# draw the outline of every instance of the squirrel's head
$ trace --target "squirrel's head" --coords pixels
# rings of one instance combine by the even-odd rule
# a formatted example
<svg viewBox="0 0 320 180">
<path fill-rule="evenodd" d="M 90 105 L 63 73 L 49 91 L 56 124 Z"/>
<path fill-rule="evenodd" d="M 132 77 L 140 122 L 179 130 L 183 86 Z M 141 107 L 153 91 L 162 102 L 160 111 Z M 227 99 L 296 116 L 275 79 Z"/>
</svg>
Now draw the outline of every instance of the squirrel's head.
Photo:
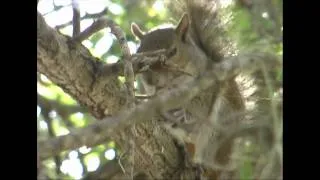
<svg viewBox="0 0 320 180">
<path fill-rule="evenodd" d="M 190 58 L 194 57 L 195 51 L 199 50 L 198 49 L 193 42 L 189 35 L 190 23 L 189 16 L 186 14 L 184 14 L 175 28 L 171 28 L 157 29 L 146 33 L 146 32 L 142 31 L 138 25 L 134 23 L 131 24 L 131 30 L 134 36 L 138 38 L 141 42 L 137 52 L 142 52 L 153 51 L 163 49 L 172 49 L 175 54 L 169 60 L 173 62 L 178 65 L 182 68 L 189 62 L 190 62 Z"/>
<path fill-rule="evenodd" d="M 153 51 L 161 49 L 167 49 L 171 47 L 177 43 L 186 43 L 186 37 L 188 32 L 189 24 L 189 18 L 187 14 L 184 14 L 177 26 L 176 28 L 165 28 L 153 30 L 147 33 L 141 30 L 141 29 L 137 24 L 133 23 L 131 25 L 131 33 L 141 41 L 140 46 L 138 49 L 138 52 L 142 52 Z"/>
</svg>

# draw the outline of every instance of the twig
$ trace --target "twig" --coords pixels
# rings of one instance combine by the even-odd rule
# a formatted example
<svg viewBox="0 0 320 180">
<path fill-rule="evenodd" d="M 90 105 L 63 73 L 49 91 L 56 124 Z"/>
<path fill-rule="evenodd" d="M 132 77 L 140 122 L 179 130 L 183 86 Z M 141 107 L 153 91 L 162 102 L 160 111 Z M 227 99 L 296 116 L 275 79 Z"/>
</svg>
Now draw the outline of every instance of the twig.
<svg viewBox="0 0 320 180">
<path fill-rule="evenodd" d="M 239 4 L 245 7 L 246 8 L 251 9 L 253 5 L 253 1 L 251 0 L 238 0 Z"/>
<path fill-rule="evenodd" d="M 95 22 L 88 28 L 80 34 L 80 14 L 76 0 L 73 0 L 73 8 L 74 12 L 73 25 L 74 28 L 73 33 L 74 40 L 80 42 L 89 37 L 93 34 L 101 29 L 106 25 L 111 28 L 111 32 L 115 35 L 118 40 L 121 49 L 123 54 L 124 60 L 124 69 L 125 83 L 127 87 L 128 91 L 129 101 L 129 107 L 133 107 L 134 105 L 134 74 L 132 64 L 130 57 L 131 55 L 129 47 L 128 47 L 125 35 L 121 29 L 113 20 L 105 18 L 101 18 L 99 19 Z"/>
<path fill-rule="evenodd" d="M 162 49 L 164 50 L 159 50 L 152 52 L 136 53 L 129 57 L 131 62 L 132 62 L 133 68 L 134 73 L 140 73 L 148 69 L 154 65 L 160 63 L 162 63 L 162 58 L 160 58 L 164 56 L 167 58 L 171 57 L 170 55 L 170 51 L 166 50 Z M 110 64 L 105 64 L 102 68 L 100 74 L 101 76 L 105 76 L 118 75 L 124 76 L 124 67 L 123 62 L 128 60 L 126 60 L 122 59 L 122 60 L 116 63 Z"/>
<path fill-rule="evenodd" d="M 134 106 L 134 75 L 131 58 L 130 59 L 131 54 L 130 51 L 125 35 L 119 26 L 113 21 L 109 19 L 107 25 L 110 27 L 111 31 L 116 37 L 117 38 L 121 48 L 123 54 L 124 60 L 124 69 L 125 83 L 127 87 L 128 91 L 129 98 L 130 98 L 129 102 L 129 106 L 132 107 Z"/>
<path fill-rule="evenodd" d="M 105 27 L 108 23 L 108 19 L 106 18 L 101 18 L 97 20 L 98 21 L 93 22 L 93 24 L 82 32 L 77 36 L 73 37 L 73 40 L 76 41 L 81 42 L 89 37 L 93 34 L 102 29 L 105 28 Z"/>
<path fill-rule="evenodd" d="M 73 17 L 73 21 L 72 19 L 73 25 L 73 33 L 72 37 L 74 37 L 80 34 L 80 10 L 79 5 L 77 0 L 72 0 Z"/>
<path fill-rule="evenodd" d="M 77 149 L 76 151 L 79 155 L 79 159 L 81 164 L 83 168 L 83 170 L 82 174 L 86 174 L 87 172 L 87 168 L 84 162 L 84 155 Z M 67 117 L 62 117 L 62 119 L 68 130 L 70 131 L 75 128 L 74 124 L 69 120 L 68 119 Z"/>
<path fill-rule="evenodd" d="M 37 97 L 38 103 L 37 103 L 41 108 L 42 109 L 46 111 L 42 111 L 42 113 L 46 112 L 48 110 L 55 110 L 61 117 L 63 121 L 67 127 L 69 131 L 74 128 L 74 126 L 71 122 L 67 120 L 68 116 L 69 115 L 76 112 L 82 112 L 87 111 L 82 107 L 70 105 L 64 105 L 54 100 L 52 100 L 46 99 L 38 94 Z M 87 169 L 84 163 L 84 158 L 82 154 L 81 154 L 78 149 L 77 151 L 79 154 L 79 158 L 84 170 L 83 173 L 84 175 L 87 171 Z M 51 136 L 54 137 L 53 131 L 50 129 L 52 129 L 51 124 L 50 122 L 47 122 L 48 126 L 48 128 L 50 131 Z M 50 118 L 48 115 L 44 114 L 45 119 Z M 59 160 L 58 161 L 55 157 L 55 161 L 58 162 Z"/>
<path fill-rule="evenodd" d="M 159 54 L 164 53 L 167 51 L 165 49 L 161 49 L 159 50 L 147 52 L 143 52 L 134 54 L 136 56 L 149 56 L 154 57 L 155 56 L 159 56 Z"/>
<path fill-rule="evenodd" d="M 60 5 L 56 5 L 54 2 L 54 0 L 53 0 L 53 4 L 54 8 L 53 10 L 48 12 L 42 15 L 45 16 L 51 13 L 59 10 L 65 7 L 71 6 L 71 4 L 66 5 L 64 6 Z"/>
<path fill-rule="evenodd" d="M 37 146 L 37 178 L 40 179 L 44 179 L 42 180 L 48 179 L 46 176 L 46 172 L 40 160 L 39 154 L 39 150 Z"/>
<path fill-rule="evenodd" d="M 48 133 L 50 138 L 52 138 L 56 137 L 55 132 L 54 134 L 54 130 L 52 126 L 52 120 L 50 116 L 49 115 L 50 110 L 48 109 L 43 108 L 41 112 L 41 113 L 43 116 L 45 121 L 46 121 L 48 128 Z M 54 161 L 56 166 L 55 171 L 58 176 L 61 174 L 60 167 L 61 163 L 61 159 L 59 155 L 55 155 L 54 157 Z"/>
<path fill-rule="evenodd" d="M 98 13 L 88 14 L 90 13 L 85 13 L 85 15 L 81 18 L 86 19 L 90 18 L 94 19 L 101 18 L 99 17 L 105 16 L 108 11 L 108 8 L 105 8 L 104 10 Z"/>
<path fill-rule="evenodd" d="M 130 143 L 131 151 L 130 156 L 131 154 L 131 164 L 132 162 L 131 167 L 132 165 L 131 169 L 130 176 L 132 180 L 133 180 L 134 174 L 134 169 L 135 163 L 134 161 L 135 157 L 134 159 L 135 151 L 135 144 L 133 139 L 132 138 L 131 136 Z"/>
<path fill-rule="evenodd" d="M 134 96 L 138 99 L 150 99 L 154 97 L 154 96 L 140 95 L 136 95 Z"/>
<path fill-rule="evenodd" d="M 126 172 L 121 162 L 122 157 L 126 154 L 124 153 L 120 154 L 120 155 L 118 159 L 118 164 L 124 174 L 126 173 Z"/>
<path fill-rule="evenodd" d="M 124 67 L 123 62 L 128 61 L 132 62 L 132 66 L 134 74 L 135 73 L 140 73 L 145 71 L 151 68 L 152 66 L 160 64 L 160 65 L 164 66 L 163 68 L 167 68 L 169 67 L 164 67 L 167 65 L 168 66 L 164 61 L 168 58 L 170 58 L 172 54 L 171 50 L 166 50 L 162 49 L 164 50 L 159 50 L 152 52 L 141 53 L 137 53 L 133 55 L 128 58 L 130 60 L 126 60 L 125 58 L 121 61 L 117 63 L 104 65 L 102 69 L 101 68 L 100 76 L 105 77 L 115 75 L 119 75 L 123 76 L 124 74 Z M 180 72 L 184 74 L 186 73 L 182 72 Z"/>
<path fill-rule="evenodd" d="M 108 11 L 108 8 L 105 8 L 104 10 L 98 13 L 95 13 L 91 14 L 87 13 L 82 17 L 80 17 L 80 21 L 86 19 L 97 19 L 103 17 L 101 16 L 105 16 Z M 66 27 L 70 25 L 72 25 L 72 21 L 62 24 L 56 26 L 55 28 L 60 29 Z"/>
<path fill-rule="evenodd" d="M 41 159 L 45 159 L 57 154 L 65 150 L 78 148 L 84 145 L 88 147 L 94 146 L 105 142 L 108 138 L 113 136 L 115 131 L 150 118 L 156 113 L 162 112 L 163 108 L 169 109 L 175 107 L 180 106 L 184 103 L 192 98 L 202 90 L 214 85 L 219 81 L 223 81 L 231 77 L 233 77 L 240 72 L 251 72 L 258 69 L 261 64 L 271 65 L 272 66 L 279 62 L 276 57 L 262 53 L 252 53 L 240 55 L 235 57 L 227 58 L 219 64 L 218 64 L 211 70 L 207 72 L 202 76 L 189 83 L 183 84 L 177 88 L 160 95 L 149 101 L 141 104 L 129 110 L 119 112 L 119 114 L 113 117 L 108 117 L 85 128 L 72 131 L 70 134 L 50 139 L 46 141 L 39 142 L 40 156 Z"/>
</svg>

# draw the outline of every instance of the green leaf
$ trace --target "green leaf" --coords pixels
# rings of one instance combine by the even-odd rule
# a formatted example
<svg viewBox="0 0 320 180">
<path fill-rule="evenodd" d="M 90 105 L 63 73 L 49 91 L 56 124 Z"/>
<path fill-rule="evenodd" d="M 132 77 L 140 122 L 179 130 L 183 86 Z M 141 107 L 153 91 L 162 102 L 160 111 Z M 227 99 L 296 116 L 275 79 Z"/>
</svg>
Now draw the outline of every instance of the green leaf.
<svg viewBox="0 0 320 180">
<path fill-rule="evenodd" d="M 99 154 L 95 152 L 91 152 L 93 153 L 90 153 L 86 155 L 85 154 L 84 161 L 87 166 L 88 164 L 88 160 L 89 162 L 91 158 L 99 158 Z"/>
<path fill-rule="evenodd" d="M 125 81 L 125 77 L 123 76 L 119 76 L 118 78 L 123 84 Z"/>
<path fill-rule="evenodd" d="M 97 167 L 98 168 L 100 166 L 101 162 L 99 156 L 99 154 L 97 153 L 91 153 L 87 155 L 84 158 L 84 163 L 86 164 L 88 171 L 95 171 Z"/>
<path fill-rule="evenodd" d="M 243 31 L 243 30 L 247 30 L 251 28 L 250 14 L 246 11 L 244 10 L 242 10 L 237 13 L 237 17 L 235 22 L 239 23 L 238 26 L 239 29 Z"/>
<path fill-rule="evenodd" d="M 114 141 L 110 141 L 108 144 L 108 147 L 111 148 L 115 148 L 116 145 Z"/>
<path fill-rule="evenodd" d="M 280 69 L 277 73 L 277 79 L 276 77 L 277 81 L 282 81 L 283 79 L 283 71 L 281 70 Z"/>
<path fill-rule="evenodd" d="M 246 180 L 253 179 L 253 168 L 252 164 L 249 160 L 245 160 L 241 168 L 240 169 L 240 179 L 242 180 Z"/>
<path fill-rule="evenodd" d="M 99 145 L 95 147 L 94 150 L 94 151 L 99 152 L 104 152 L 106 150 L 106 146 L 104 145 Z"/>
<path fill-rule="evenodd" d="M 79 113 L 75 113 L 69 116 L 71 117 L 69 118 L 72 123 L 77 127 L 84 127 L 86 124 L 84 117 L 84 115 L 82 113 L 78 112 Z"/>
<path fill-rule="evenodd" d="M 76 105 L 77 103 L 77 101 L 76 101 L 69 95 L 65 93 L 61 94 L 59 97 L 59 101 L 64 104 L 69 105 Z"/>
<path fill-rule="evenodd" d="M 58 96 L 58 94 L 50 89 L 50 88 L 43 86 L 42 85 L 38 83 L 37 88 L 37 92 L 42 96 L 46 98 L 51 100 L 55 100 Z"/>
<path fill-rule="evenodd" d="M 100 31 L 94 34 L 90 37 L 90 41 L 91 41 L 93 45 L 93 49 L 94 48 L 96 44 L 104 35 L 103 31 L 101 29 Z"/>
<path fill-rule="evenodd" d="M 51 123 L 52 125 L 52 127 L 57 137 L 58 136 L 65 135 L 69 133 L 69 130 L 61 123 L 60 122 L 58 119 L 53 119 Z"/>
</svg>

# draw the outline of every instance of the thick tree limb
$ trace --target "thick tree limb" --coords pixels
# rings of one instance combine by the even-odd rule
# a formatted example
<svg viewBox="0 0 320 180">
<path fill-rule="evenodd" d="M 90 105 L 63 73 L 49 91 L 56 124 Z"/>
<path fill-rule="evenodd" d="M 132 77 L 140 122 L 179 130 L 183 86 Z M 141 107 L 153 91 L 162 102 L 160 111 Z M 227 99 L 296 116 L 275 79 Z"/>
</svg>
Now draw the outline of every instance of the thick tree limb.
<svg viewBox="0 0 320 180">
<path fill-rule="evenodd" d="M 99 119 L 104 117 L 107 114 L 112 114 L 120 110 L 123 105 L 126 104 L 126 91 L 116 75 L 111 73 L 106 76 L 98 75 L 104 66 L 101 61 L 91 55 L 89 51 L 85 47 L 80 44 L 73 43 L 69 37 L 60 34 L 46 24 L 42 16 L 38 12 L 37 21 L 37 35 L 37 70 L 45 75 L 54 83 L 61 87 L 66 92 L 78 101 L 80 105 L 86 106 L 95 117 Z M 112 72 L 114 71 L 112 66 L 105 66 L 103 70 Z"/>
<path fill-rule="evenodd" d="M 207 72 L 201 77 L 187 84 L 183 84 L 178 88 L 160 95 L 149 101 L 141 104 L 135 108 L 121 112 L 118 116 L 112 117 L 108 117 L 103 120 L 83 129 L 72 132 L 68 135 L 63 136 L 40 143 L 40 158 L 44 159 L 56 154 L 64 150 L 77 148 L 84 145 L 89 146 L 97 145 L 102 142 L 108 137 L 112 136 L 116 129 L 120 129 L 149 118 L 153 116 L 157 113 L 171 108 L 181 105 L 196 95 L 201 91 L 213 85 L 219 81 L 223 81 L 236 75 L 241 72 L 251 72 L 264 65 L 274 65 L 278 62 L 276 58 L 267 54 L 256 53 L 254 54 L 240 55 L 236 57 L 232 57 L 215 66 L 213 70 Z"/>
</svg>

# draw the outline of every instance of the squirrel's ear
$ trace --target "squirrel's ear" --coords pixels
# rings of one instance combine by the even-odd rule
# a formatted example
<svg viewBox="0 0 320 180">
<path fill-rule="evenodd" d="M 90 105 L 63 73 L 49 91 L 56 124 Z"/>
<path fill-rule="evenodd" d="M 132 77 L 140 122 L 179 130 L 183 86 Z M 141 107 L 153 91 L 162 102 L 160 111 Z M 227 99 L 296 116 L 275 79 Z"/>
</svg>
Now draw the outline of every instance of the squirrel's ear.
<svg viewBox="0 0 320 180">
<path fill-rule="evenodd" d="M 137 37 L 137 38 L 141 40 L 142 39 L 143 39 L 145 33 L 143 32 L 137 24 L 133 23 L 131 23 L 131 31 L 133 35 Z"/>
<path fill-rule="evenodd" d="M 179 38 L 183 41 L 185 41 L 187 33 L 189 26 L 189 18 L 188 14 L 184 13 L 177 26 L 175 30 Z"/>
</svg>

